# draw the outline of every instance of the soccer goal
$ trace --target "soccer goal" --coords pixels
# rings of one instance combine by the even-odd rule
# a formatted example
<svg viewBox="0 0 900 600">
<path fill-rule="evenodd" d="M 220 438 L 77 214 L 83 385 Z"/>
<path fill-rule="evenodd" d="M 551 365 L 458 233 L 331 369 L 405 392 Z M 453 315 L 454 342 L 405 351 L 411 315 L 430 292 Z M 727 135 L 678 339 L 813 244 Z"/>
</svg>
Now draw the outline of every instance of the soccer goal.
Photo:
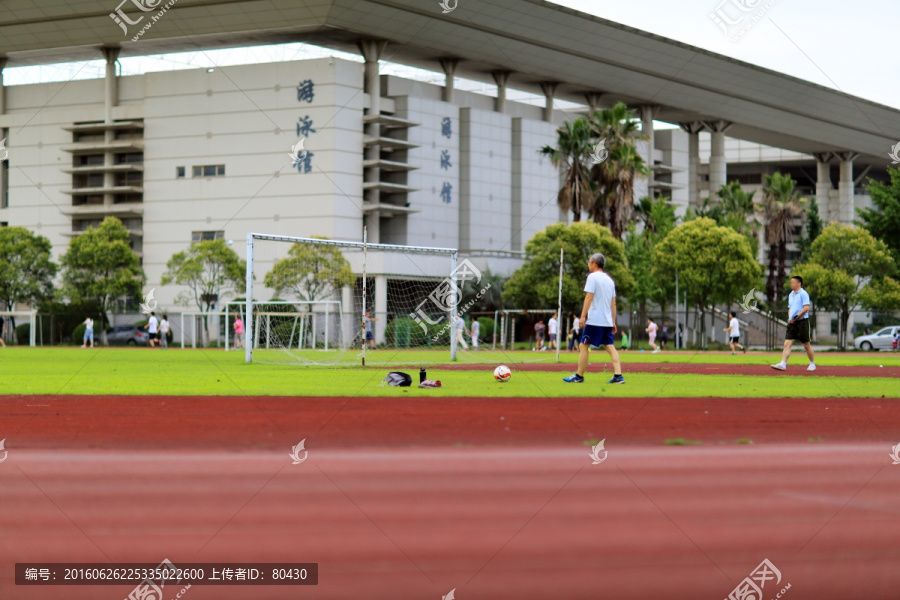
<svg viewBox="0 0 900 600">
<path fill-rule="evenodd" d="M 402 361 L 402 351 L 431 349 L 455 359 L 457 342 L 455 317 L 461 310 L 462 284 L 468 280 L 480 281 L 481 273 L 466 259 L 459 264 L 457 249 L 367 243 L 365 233 L 361 242 L 250 233 L 247 239 L 246 295 L 243 300 L 230 302 L 226 308 L 226 331 L 243 346 L 246 362 L 298 364 L 381 364 Z M 240 317 L 244 336 L 236 335 L 235 321 Z"/>
</svg>

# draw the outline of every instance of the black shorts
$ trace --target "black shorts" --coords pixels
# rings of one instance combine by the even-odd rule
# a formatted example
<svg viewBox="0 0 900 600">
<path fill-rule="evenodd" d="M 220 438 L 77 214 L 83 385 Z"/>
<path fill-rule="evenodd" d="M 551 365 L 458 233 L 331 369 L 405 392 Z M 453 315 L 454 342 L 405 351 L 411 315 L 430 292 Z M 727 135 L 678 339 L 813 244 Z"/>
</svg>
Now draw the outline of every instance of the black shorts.
<svg viewBox="0 0 900 600">
<path fill-rule="evenodd" d="M 740 336 L 731 336 L 730 338 L 730 342 L 733 343 L 738 343 L 740 339 Z"/>
<path fill-rule="evenodd" d="M 794 340 L 804 344 L 810 341 L 810 319 L 801 319 L 787 325 L 786 340 Z"/>
</svg>

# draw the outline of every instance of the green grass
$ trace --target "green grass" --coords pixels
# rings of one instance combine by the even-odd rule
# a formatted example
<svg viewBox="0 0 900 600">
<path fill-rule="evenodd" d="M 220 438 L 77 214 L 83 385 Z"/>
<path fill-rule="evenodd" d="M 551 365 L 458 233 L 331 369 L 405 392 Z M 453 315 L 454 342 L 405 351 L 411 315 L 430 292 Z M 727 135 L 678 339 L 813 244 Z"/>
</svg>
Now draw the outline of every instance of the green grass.
<svg viewBox="0 0 900 600">
<path fill-rule="evenodd" d="M 565 373 L 516 371 L 514 358 L 528 359 L 535 353 L 519 353 L 512 357 L 484 352 L 475 357 L 488 363 L 483 370 L 451 371 L 432 366 L 436 353 L 380 351 L 370 354 L 370 362 L 381 361 L 390 365 L 355 368 L 312 367 L 293 364 L 245 364 L 242 353 L 217 350 L 83 349 L 52 349 L 0 348 L 0 390 L 5 394 L 240 395 L 335 396 L 339 395 L 398 396 L 427 396 L 568 397 L 574 396 L 673 397 L 700 396 L 725 397 L 896 397 L 897 379 L 882 378 L 838 378 L 825 376 L 796 379 L 775 376 L 701 375 L 654 373 L 626 373 L 627 385 L 609 385 L 605 383 L 611 374 L 590 369 L 585 384 L 565 384 L 561 380 Z M 416 364 L 429 365 L 428 377 L 443 381 L 441 389 L 395 388 L 379 385 L 387 371 L 401 366 L 417 380 Z M 492 379 L 492 369 L 500 360 L 513 366 L 512 381 L 500 384 Z M 738 358 L 742 357 L 695 356 L 695 362 L 708 362 L 712 358 Z M 461 362 L 473 362 L 473 355 L 461 355 Z M 654 355 L 658 363 L 673 357 Z"/>
<path fill-rule="evenodd" d="M 664 445 L 701 445 L 703 441 L 695 440 L 689 440 L 682 438 L 674 438 L 672 439 L 668 439 L 664 441 Z"/>
</svg>

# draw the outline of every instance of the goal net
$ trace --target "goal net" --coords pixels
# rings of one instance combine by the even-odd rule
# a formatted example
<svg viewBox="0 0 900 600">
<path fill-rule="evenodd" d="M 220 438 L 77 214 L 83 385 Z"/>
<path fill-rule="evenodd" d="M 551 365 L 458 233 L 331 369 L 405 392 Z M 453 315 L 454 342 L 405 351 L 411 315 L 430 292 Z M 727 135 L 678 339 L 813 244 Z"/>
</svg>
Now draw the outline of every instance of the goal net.
<svg viewBox="0 0 900 600">
<path fill-rule="evenodd" d="M 245 298 L 228 303 L 226 325 L 236 350 L 244 350 L 246 362 L 298 364 L 384 364 L 402 362 L 403 350 L 431 350 L 455 359 L 457 334 L 455 315 L 461 312 L 461 291 L 464 281 L 480 281 L 481 275 L 468 260 L 459 263 L 456 249 L 379 244 L 251 233 L 247 242 L 247 286 Z"/>
</svg>

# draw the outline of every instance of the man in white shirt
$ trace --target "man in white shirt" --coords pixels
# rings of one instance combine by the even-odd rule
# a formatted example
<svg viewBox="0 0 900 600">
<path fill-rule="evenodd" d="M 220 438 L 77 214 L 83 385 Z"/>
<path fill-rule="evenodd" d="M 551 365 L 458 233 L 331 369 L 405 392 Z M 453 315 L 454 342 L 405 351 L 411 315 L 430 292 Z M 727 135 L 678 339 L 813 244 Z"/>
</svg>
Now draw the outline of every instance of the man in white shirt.
<svg viewBox="0 0 900 600">
<path fill-rule="evenodd" d="M 471 338 L 473 349 L 473 351 L 477 351 L 478 347 L 480 331 L 480 324 L 477 318 L 473 318 L 473 321 L 471 327 Z"/>
<path fill-rule="evenodd" d="M 162 320 L 159 325 L 159 333 L 160 347 L 164 349 L 168 349 L 167 339 L 170 326 L 168 321 L 167 314 L 164 314 Z"/>
<path fill-rule="evenodd" d="M 807 371 L 815 371 L 814 354 L 810 344 L 810 337 L 811 331 L 809 317 L 809 311 L 811 307 L 811 302 L 808 293 L 802 287 L 802 276 L 793 276 L 790 281 L 792 291 L 788 298 L 789 308 L 789 317 L 781 362 L 771 365 L 773 369 L 784 371 L 791 353 L 792 343 L 796 340 L 803 344 L 810 362 Z"/>
<path fill-rule="evenodd" d="M 615 283 L 603 270 L 605 266 L 605 256 L 600 253 L 594 253 L 589 260 L 588 267 L 590 272 L 584 290 L 586 294 L 580 321 L 582 328 L 579 362 L 577 373 L 563 379 L 567 383 L 582 383 L 588 365 L 590 346 L 604 346 L 609 355 L 614 368 L 614 376 L 608 383 L 621 385 L 625 382 L 622 372 L 618 353 L 614 345 L 614 335 L 617 330 L 616 324 Z"/>
<path fill-rule="evenodd" d="M 457 330 L 456 337 L 457 335 L 457 343 L 462 346 L 464 350 L 468 350 L 468 346 L 465 341 L 464 334 L 468 333 L 465 322 L 461 314 L 458 314 L 455 325 Z"/>
<path fill-rule="evenodd" d="M 747 348 L 739 343 L 740 335 L 740 324 L 736 316 L 736 312 L 732 311 L 731 314 L 731 318 L 729 322 L 729 326 L 722 331 L 729 332 L 730 342 L 730 346 L 732 351 L 732 355 L 736 354 L 735 348 L 740 347 L 745 354 L 747 350 Z"/>
<path fill-rule="evenodd" d="M 143 327 L 149 330 L 149 341 L 151 348 L 155 348 L 155 343 L 158 337 L 158 320 L 155 316 L 155 312 L 151 312 L 147 324 Z"/>
<path fill-rule="evenodd" d="M 550 349 L 555 349 L 558 331 L 558 324 L 557 315 L 554 313 L 548 322 L 549 340 L 549 345 Z"/>
</svg>

